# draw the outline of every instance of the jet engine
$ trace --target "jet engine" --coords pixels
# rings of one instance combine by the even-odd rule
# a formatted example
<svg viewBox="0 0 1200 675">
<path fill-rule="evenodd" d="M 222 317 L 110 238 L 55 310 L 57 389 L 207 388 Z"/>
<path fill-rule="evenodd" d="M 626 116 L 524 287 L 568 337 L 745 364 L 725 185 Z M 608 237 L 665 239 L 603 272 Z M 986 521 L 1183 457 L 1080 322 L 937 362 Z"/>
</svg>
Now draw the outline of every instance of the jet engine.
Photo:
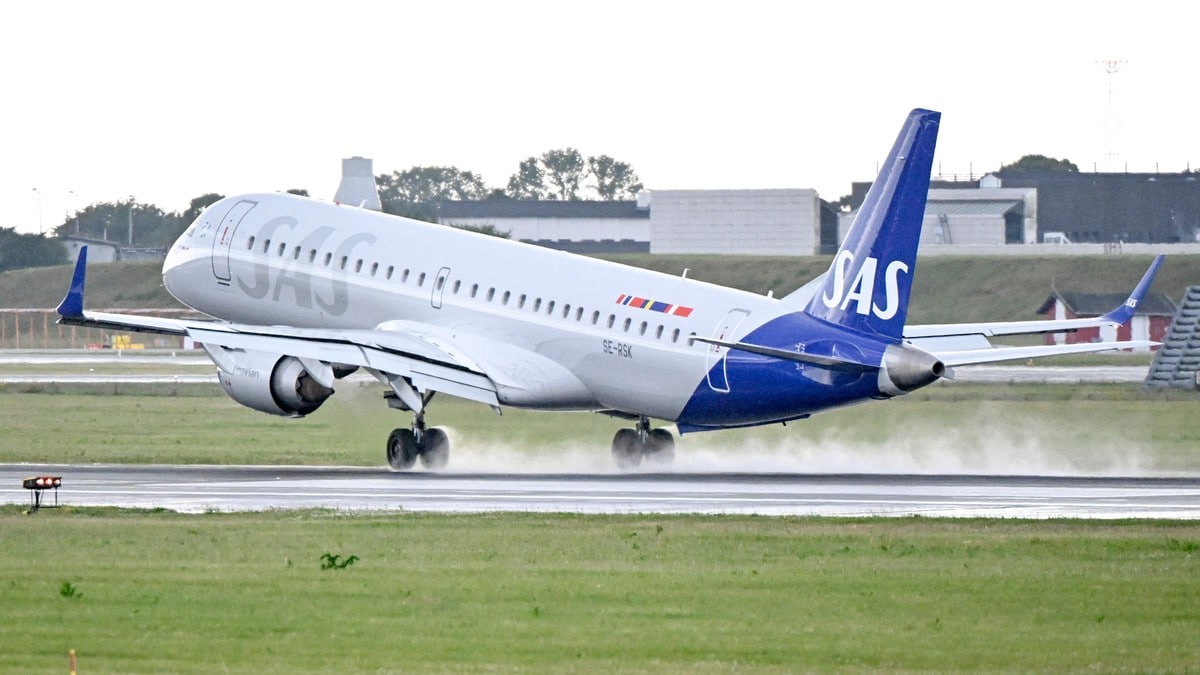
<svg viewBox="0 0 1200 675">
<path fill-rule="evenodd" d="M 289 356 L 247 351 L 224 353 L 228 363 L 218 363 L 218 380 L 225 393 L 239 403 L 254 410 L 280 416 L 299 417 L 313 413 L 335 390 L 318 382 L 305 368 L 299 359 Z"/>
<path fill-rule="evenodd" d="M 878 374 L 878 386 L 881 393 L 887 396 L 897 396 L 905 394 L 932 383 L 946 375 L 945 365 L 933 355 L 908 345 L 891 345 L 886 348 L 881 367 Z"/>
</svg>

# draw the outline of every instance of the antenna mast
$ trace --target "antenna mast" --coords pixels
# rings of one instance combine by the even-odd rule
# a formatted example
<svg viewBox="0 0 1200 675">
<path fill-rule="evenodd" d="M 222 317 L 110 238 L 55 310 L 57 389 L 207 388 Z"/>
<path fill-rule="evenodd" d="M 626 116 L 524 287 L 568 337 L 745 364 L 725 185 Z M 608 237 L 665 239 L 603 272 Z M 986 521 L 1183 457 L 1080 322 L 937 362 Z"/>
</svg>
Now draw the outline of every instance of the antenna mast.
<svg viewBox="0 0 1200 675">
<path fill-rule="evenodd" d="M 1104 159 L 1105 168 L 1109 171 L 1117 171 L 1119 155 L 1117 148 L 1119 123 L 1114 108 L 1114 93 L 1116 81 L 1116 77 L 1125 61 L 1109 59 L 1097 62 L 1104 70 L 1107 75 L 1106 134 L 1106 145 Z"/>
</svg>

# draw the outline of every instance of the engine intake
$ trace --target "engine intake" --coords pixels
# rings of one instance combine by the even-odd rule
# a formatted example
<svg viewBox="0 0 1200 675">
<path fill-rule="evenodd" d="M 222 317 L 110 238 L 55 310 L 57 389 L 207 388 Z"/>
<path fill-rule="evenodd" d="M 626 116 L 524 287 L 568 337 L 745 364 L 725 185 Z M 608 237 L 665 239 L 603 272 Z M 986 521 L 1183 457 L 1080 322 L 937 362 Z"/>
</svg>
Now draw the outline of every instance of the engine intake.
<svg viewBox="0 0 1200 675">
<path fill-rule="evenodd" d="M 945 365 L 933 355 L 908 345 L 891 345 L 886 348 L 882 365 L 878 374 L 878 387 L 880 392 L 888 396 L 899 396 L 928 385 L 942 378 L 946 373 Z"/>
<path fill-rule="evenodd" d="M 225 393 L 239 403 L 254 410 L 280 416 L 299 417 L 312 413 L 335 391 L 318 383 L 305 369 L 299 360 L 293 357 L 259 352 L 225 352 L 232 368 L 218 367 L 218 380 Z"/>
</svg>

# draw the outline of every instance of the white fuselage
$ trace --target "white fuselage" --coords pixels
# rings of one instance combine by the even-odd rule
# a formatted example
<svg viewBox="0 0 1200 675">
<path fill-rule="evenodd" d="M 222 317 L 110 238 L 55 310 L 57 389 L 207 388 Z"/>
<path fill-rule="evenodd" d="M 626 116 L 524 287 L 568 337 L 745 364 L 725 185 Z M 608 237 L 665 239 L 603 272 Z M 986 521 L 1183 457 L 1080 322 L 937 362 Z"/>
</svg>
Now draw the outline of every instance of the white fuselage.
<svg viewBox="0 0 1200 675">
<path fill-rule="evenodd" d="M 554 409 L 610 409 L 674 420 L 703 382 L 719 391 L 728 384 L 710 374 L 727 350 L 687 340 L 691 334 L 736 340 L 756 326 L 793 310 L 773 298 L 437 225 L 284 194 L 259 194 L 226 198 L 210 206 L 173 246 L 164 264 L 164 284 L 175 297 L 191 307 L 228 322 L 330 329 L 404 330 L 413 325 L 434 331 L 493 376 L 504 405 Z"/>
</svg>

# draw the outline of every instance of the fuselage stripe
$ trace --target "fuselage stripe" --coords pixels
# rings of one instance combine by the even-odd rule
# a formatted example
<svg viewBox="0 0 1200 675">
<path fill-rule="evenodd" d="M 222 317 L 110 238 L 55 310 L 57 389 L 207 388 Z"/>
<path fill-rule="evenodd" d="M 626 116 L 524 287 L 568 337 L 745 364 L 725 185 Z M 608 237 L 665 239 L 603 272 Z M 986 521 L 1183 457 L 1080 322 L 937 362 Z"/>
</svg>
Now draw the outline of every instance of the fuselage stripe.
<svg viewBox="0 0 1200 675">
<path fill-rule="evenodd" d="M 692 314 L 693 308 L 668 303 L 639 297 L 626 294 L 622 294 L 617 298 L 616 303 L 621 305 L 633 307 L 685 318 Z"/>
</svg>

